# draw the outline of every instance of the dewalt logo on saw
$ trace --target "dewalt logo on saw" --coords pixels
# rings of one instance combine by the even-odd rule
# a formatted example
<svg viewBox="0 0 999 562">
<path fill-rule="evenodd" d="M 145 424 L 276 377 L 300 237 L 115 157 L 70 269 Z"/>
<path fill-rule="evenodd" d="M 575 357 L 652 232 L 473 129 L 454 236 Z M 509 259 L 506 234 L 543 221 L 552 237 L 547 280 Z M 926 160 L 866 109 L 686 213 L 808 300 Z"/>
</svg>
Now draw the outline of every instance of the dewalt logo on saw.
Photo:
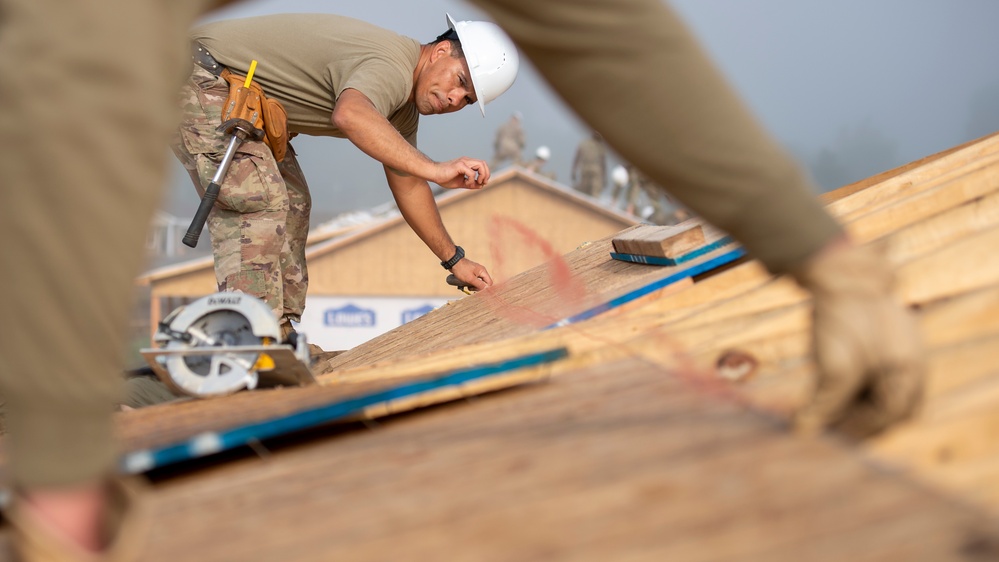
<svg viewBox="0 0 999 562">
<path fill-rule="evenodd" d="M 241 296 L 213 296 L 208 298 L 208 305 L 213 306 L 224 306 L 231 305 L 235 306 L 240 304 L 241 300 Z"/>
</svg>

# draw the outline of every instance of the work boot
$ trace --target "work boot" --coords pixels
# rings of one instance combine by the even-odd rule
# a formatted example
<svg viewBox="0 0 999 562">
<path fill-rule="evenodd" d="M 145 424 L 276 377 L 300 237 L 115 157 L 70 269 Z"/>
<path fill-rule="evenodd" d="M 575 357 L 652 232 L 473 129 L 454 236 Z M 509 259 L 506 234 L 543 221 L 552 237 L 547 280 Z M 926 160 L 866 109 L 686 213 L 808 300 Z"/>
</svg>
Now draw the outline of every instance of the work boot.
<svg viewBox="0 0 999 562">
<path fill-rule="evenodd" d="M 136 479 L 114 480 L 109 486 L 110 495 L 106 519 L 108 534 L 105 550 L 101 553 L 88 552 L 68 540 L 46 520 L 29 508 L 25 508 L 19 499 L 15 498 L 11 507 L 5 514 L 11 525 L 10 539 L 18 562 L 124 562 L 138 560 L 150 533 L 151 521 L 149 506 L 143 495 L 145 486 Z"/>
<path fill-rule="evenodd" d="M 286 343 L 297 349 L 298 338 L 298 334 L 288 317 L 283 317 L 280 324 L 280 334 L 283 343 Z M 327 353 L 321 347 L 315 344 L 308 343 L 310 357 L 314 360 L 319 356 Z"/>
<path fill-rule="evenodd" d="M 297 344 L 297 333 L 290 319 L 283 317 L 280 322 L 279 326 L 280 330 L 280 335 L 282 343 L 290 343 L 293 345 Z"/>
<path fill-rule="evenodd" d="M 926 367 L 926 362 L 914 316 L 892 296 L 893 273 L 883 257 L 869 247 L 858 247 L 844 241 L 833 243 L 792 275 L 813 294 L 813 353 L 819 370 L 811 400 L 796 414 L 795 427 L 800 433 L 813 434 L 829 426 L 855 438 L 868 437 L 914 415 L 922 400 Z"/>
</svg>

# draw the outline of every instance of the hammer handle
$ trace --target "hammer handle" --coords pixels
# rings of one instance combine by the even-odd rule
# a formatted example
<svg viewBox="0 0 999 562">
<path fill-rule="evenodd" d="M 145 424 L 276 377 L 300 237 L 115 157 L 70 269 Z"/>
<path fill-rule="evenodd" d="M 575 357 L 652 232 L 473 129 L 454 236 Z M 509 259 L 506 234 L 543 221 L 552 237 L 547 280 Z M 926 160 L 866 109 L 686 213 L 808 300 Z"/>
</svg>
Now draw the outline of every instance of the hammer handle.
<svg viewBox="0 0 999 562">
<path fill-rule="evenodd" d="M 473 291 L 471 286 L 461 281 L 453 274 L 449 274 L 446 279 L 446 283 L 457 288 L 458 290 L 470 295 Z"/>
<path fill-rule="evenodd" d="M 226 152 L 213 178 L 207 188 L 194 217 L 182 241 L 187 246 L 193 248 L 197 246 L 203 228 L 219 194 L 226 173 L 233 159 L 236 150 L 242 142 L 238 135 L 234 134 L 231 139 Z"/>
<path fill-rule="evenodd" d="M 188 229 L 183 238 L 183 243 L 189 247 L 193 248 L 197 246 L 201 233 L 209 215 L 220 192 L 221 186 L 213 181 L 209 185 L 200 203 L 197 211 Z"/>
</svg>

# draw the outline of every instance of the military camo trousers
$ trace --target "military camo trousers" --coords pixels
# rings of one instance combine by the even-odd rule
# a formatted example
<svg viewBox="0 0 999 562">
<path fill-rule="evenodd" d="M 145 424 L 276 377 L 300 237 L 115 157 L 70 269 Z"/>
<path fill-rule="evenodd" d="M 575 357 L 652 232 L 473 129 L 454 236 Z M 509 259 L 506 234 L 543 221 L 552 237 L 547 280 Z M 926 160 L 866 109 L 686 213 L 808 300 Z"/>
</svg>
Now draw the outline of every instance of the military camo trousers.
<svg viewBox="0 0 999 562">
<path fill-rule="evenodd" d="M 284 160 L 278 163 L 264 142 L 246 142 L 240 146 L 222 183 L 220 195 L 207 221 L 212 245 L 217 283 L 220 291 L 241 291 L 259 298 L 268 304 L 278 316 L 299 320 L 304 309 L 308 280 L 305 252 L 311 206 L 311 197 L 304 175 L 290 146 Z M 228 83 L 196 66 L 190 80 L 181 91 L 182 122 L 173 144 L 175 153 L 190 175 L 201 196 L 215 174 L 229 141 L 228 136 L 216 130 L 221 123 L 222 106 L 228 94 Z"/>
</svg>

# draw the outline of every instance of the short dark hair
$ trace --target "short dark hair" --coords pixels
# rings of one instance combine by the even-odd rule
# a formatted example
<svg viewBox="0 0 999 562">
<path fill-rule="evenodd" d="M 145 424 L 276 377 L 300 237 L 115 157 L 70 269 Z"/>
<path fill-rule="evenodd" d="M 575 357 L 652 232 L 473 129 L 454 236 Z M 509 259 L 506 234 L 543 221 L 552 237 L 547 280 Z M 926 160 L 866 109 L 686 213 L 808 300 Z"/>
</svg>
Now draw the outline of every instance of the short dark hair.
<svg viewBox="0 0 999 562">
<path fill-rule="evenodd" d="M 463 49 L 457 35 L 456 31 L 452 28 L 441 34 L 433 41 L 431 43 L 432 46 L 445 41 L 450 41 L 452 49 L 451 55 L 457 58 L 464 57 Z"/>
</svg>

